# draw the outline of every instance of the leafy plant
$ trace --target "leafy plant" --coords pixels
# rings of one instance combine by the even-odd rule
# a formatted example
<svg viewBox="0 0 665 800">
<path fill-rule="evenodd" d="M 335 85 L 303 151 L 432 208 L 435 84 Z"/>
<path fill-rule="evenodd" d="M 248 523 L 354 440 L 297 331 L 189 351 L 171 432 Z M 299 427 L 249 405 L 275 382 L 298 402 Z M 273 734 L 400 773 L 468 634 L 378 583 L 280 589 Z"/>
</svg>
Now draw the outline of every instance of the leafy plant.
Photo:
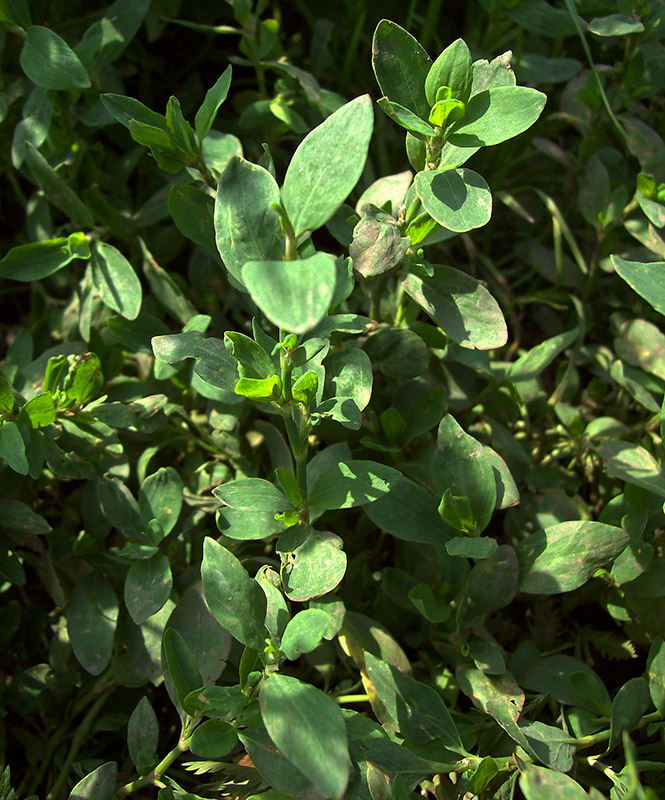
<svg viewBox="0 0 665 800">
<path fill-rule="evenodd" d="M 323 88 L 327 49 L 311 59 L 312 74 L 296 64 L 300 43 L 284 34 L 278 7 L 238 0 L 192 21 L 178 2 L 118 0 L 101 13 L 45 24 L 46 10 L 10 0 L 0 5 L 8 77 L 0 95 L 14 231 L 0 262 L 8 313 L 0 378 L 0 569 L 3 579 L 2 797 L 112 797 L 402 800 L 417 792 L 442 798 L 656 798 L 663 772 L 664 658 L 663 573 L 665 385 L 662 276 L 665 171 L 657 94 L 665 83 L 660 7 L 483 0 L 484 28 L 445 42 L 435 60 L 410 32 L 418 18 L 412 3 L 403 26 L 384 18 L 366 38 L 362 15 L 352 37 L 369 50 L 380 99 L 340 84 L 346 96 Z M 208 83 L 158 88 L 131 64 L 153 65 L 142 30 L 155 41 L 167 32 L 239 43 Z M 440 4 L 431 2 L 421 22 L 422 41 L 433 40 Z M 330 47 L 342 47 L 344 18 L 339 10 L 327 29 Z M 312 48 L 326 31 L 296 2 L 311 27 Z M 518 25 L 520 47 L 499 55 Z"/>
</svg>

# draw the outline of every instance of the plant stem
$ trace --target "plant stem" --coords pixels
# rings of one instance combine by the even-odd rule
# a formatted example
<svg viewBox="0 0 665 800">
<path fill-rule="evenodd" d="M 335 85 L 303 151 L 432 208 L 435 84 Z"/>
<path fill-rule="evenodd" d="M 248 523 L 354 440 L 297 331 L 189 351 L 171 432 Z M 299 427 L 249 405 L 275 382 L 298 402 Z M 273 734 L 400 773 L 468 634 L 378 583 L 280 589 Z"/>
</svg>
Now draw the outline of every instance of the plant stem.
<svg viewBox="0 0 665 800">
<path fill-rule="evenodd" d="M 345 703 L 360 703 L 369 702 L 369 698 L 367 694 L 350 694 L 346 695 L 340 695 L 335 698 L 336 702 L 340 704 Z"/>
<path fill-rule="evenodd" d="M 608 729 L 595 734 L 589 735 L 576 740 L 574 743 L 577 749 L 583 749 L 594 746 L 597 744 L 603 743 L 609 740 L 611 731 Z M 641 728 L 652 722 L 658 722 L 663 721 L 664 717 L 659 711 L 655 711 L 643 716 L 635 727 L 635 729 Z"/>
<path fill-rule="evenodd" d="M 69 774 L 73 761 L 88 735 L 95 719 L 103 707 L 107 699 L 114 689 L 116 685 L 112 685 L 107 687 L 92 705 L 74 734 L 70 748 L 64 763 L 51 790 L 46 796 L 46 800 L 56 800 L 60 795 L 63 786 Z"/>
<path fill-rule="evenodd" d="M 181 754 L 189 750 L 189 738 L 183 733 L 178 743 L 156 766 L 149 774 L 125 785 L 116 792 L 119 797 L 124 797 L 129 795 L 141 788 L 150 784 L 154 784 L 161 779 L 162 776 Z"/>
</svg>

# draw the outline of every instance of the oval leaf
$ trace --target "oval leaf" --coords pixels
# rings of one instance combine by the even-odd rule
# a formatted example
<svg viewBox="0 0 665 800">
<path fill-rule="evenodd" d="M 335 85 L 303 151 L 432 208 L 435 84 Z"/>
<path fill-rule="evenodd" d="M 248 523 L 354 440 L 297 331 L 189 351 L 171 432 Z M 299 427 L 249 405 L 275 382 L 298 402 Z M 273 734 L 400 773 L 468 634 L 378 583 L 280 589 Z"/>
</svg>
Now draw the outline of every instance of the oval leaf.
<svg viewBox="0 0 665 800">
<path fill-rule="evenodd" d="M 413 180 L 416 190 L 427 213 L 439 224 L 451 231 L 462 232 L 483 226 L 490 220 L 492 211 L 492 197 L 488 186 L 483 177 L 469 169 L 432 170 L 418 173 Z"/>
<path fill-rule="evenodd" d="M 77 659 L 86 671 L 93 675 L 98 675 L 102 673 L 111 659 L 118 609 L 118 602 L 112 587 L 104 576 L 96 573 L 85 576 L 73 589 L 67 611 L 67 628 L 72 647 Z"/>
<path fill-rule="evenodd" d="M 301 334 L 312 330 L 325 316 L 332 301 L 336 282 L 336 272 L 334 259 L 326 253 L 316 253 L 308 258 L 294 261 L 275 261 L 249 262 L 242 268 L 242 279 L 254 301 L 273 324 L 292 333 Z"/>
<path fill-rule="evenodd" d="M 273 673 L 264 683 L 259 696 L 261 714 L 268 734 L 279 750 L 298 770 L 316 786 L 325 798 L 342 798 L 348 783 L 350 762 L 344 718 L 338 705 L 332 698 L 313 686 L 305 684 L 293 677 Z"/>
<path fill-rule="evenodd" d="M 90 87 L 91 83 L 88 75 L 78 56 L 58 34 L 46 27 L 35 25 L 27 28 L 27 35 L 20 56 L 20 63 L 24 72 L 36 85 L 46 89 L 64 90 Z"/>
<path fill-rule="evenodd" d="M 344 105 L 308 134 L 294 153 L 286 173 L 282 190 L 283 203 L 297 236 L 308 230 L 315 230 L 325 224 L 334 214 L 355 186 L 364 168 L 373 127 L 373 117 L 372 104 L 369 95 L 364 95 Z"/>
</svg>

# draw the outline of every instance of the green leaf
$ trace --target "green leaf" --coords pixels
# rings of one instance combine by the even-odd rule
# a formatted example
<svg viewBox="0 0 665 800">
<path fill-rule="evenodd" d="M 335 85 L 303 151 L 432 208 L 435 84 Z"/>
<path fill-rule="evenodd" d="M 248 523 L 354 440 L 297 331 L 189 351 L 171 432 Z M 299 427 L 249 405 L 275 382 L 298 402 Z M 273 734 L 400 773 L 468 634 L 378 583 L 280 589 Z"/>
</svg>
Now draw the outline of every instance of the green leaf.
<svg viewBox="0 0 665 800">
<path fill-rule="evenodd" d="M 201 571 L 205 599 L 212 613 L 219 623 L 230 632 L 232 636 L 246 646 L 261 651 L 265 648 L 265 635 L 266 598 L 261 588 L 249 575 L 238 559 L 229 551 L 210 537 L 206 537 L 204 544 L 204 553 Z"/>
<path fill-rule="evenodd" d="M 188 154 L 174 139 L 171 133 L 156 126 L 134 120 L 129 120 L 129 130 L 132 138 L 138 143 L 149 148 L 152 156 L 160 168 L 170 173 L 177 173 L 190 163 Z"/>
<path fill-rule="evenodd" d="M 229 65 L 216 82 L 207 92 L 202 104 L 195 114 L 195 127 L 199 142 L 202 142 L 213 123 L 217 114 L 219 108 L 226 99 L 231 84 L 232 72 L 232 67 Z"/>
<path fill-rule="evenodd" d="M 102 103 L 106 109 L 116 120 L 129 129 L 131 120 L 145 123 L 163 130 L 167 130 L 165 117 L 151 110 L 138 100 L 130 97 L 109 93 L 100 95 Z"/>
<path fill-rule="evenodd" d="M 0 375 L 0 419 L 5 416 L 12 413 L 15 405 L 15 400 L 13 391 L 10 385 L 5 378 Z"/>
<path fill-rule="evenodd" d="M 448 266 L 438 265 L 433 267 L 433 277 L 423 277 L 410 273 L 403 282 L 406 291 L 442 329 L 451 338 L 462 346 L 473 349 L 487 350 L 503 346 L 507 342 L 508 334 L 504 317 L 495 299 L 480 282 L 463 272 Z"/>
<path fill-rule="evenodd" d="M 478 534 L 485 529 L 494 511 L 496 503 L 496 483 L 491 463 L 483 446 L 475 438 L 464 432 L 455 419 L 448 413 L 440 423 L 437 435 L 437 446 L 433 461 L 433 482 L 437 490 L 443 493 L 448 489 L 453 497 L 465 497 L 469 500 L 472 516 L 472 529 L 466 532 Z M 443 515 L 444 522 L 452 523 Z"/>
<path fill-rule="evenodd" d="M 437 93 L 440 87 L 450 87 L 452 98 L 466 103 L 470 95 L 473 77 L 471 54 L 467 45 L 462 39 L 457 39 L 440 54 L 428 72 L 425 82 L 425 89 L 427 101 L 433 107 L 437 100 Z"/>
<path fill-rule="evenodd" d="M 196 142 L 195 144 L 194 132 L 189 122 L 185 119 L 181 108 L 180 103 L 176 97 L 171 96 L 167 102 L 165 118 L 167 127 L 172 138 L 185 153 L 195 156 Z"/>
<path fill-rule="evenodd" d="M 263 779 L 273 790 L 268 790 L 269 796 L 266 800 L 282 800 L 286 797 L 297 797 L 309 800 L 331 800 L 328 796 L 323 794 L 318 787 L 278 751 L 263 725 L 258 726 L 254 725 L 238 731 L 238 737 L 245 747 L 249 757 Z M 277 797 L 270 797 L 270 791 L 281 794 Z"/>
<path fill-rule="evenodd" d="M 95 219 L 91 211 L 80 199 L 66 182 L 30 142 L 26 142 L 25 151 L 25 159 L 35 180 L 51 203 L 83 227 L 90 228 L 94 227 Z"/>
<path fill-rule="evenodd" d="M 622 14 L 617 13 L 599 17 L 594 17 L 587 25 L 587 30 L 601 37 L 629 35 L 630 34 L 643 32 L 645 29 L 643 23 L 633 17 Z"/>
<path fill-rule="evenodd" d="M 127 575 L 124 586 L 124 596 L 125 604 L 135 624 L 140 625 L 164 606 L 169 597 L 173 582 L 169 560 L 165 555 L 158 553 L 147 559 L 139 559 L 133 563 Z"/>
<path fill-rule="evenodd" d="M 482 91 L 472 97 L 467 104 L 464 117 L 451 126 L 448 140 L 451 144 L 461 147 L 491 146 L 517 136 L 533 125 L 541 114 L 546 102 L 546 95 L 532 88 L 519 86 L 502 86 Z"/>
<path fill-rule="evenodd" d="M 62 90 L 88 88 L 91 84 L 88 74 L 77 55 L 61 37 L 53 31 L 43 26 L 34 25 L 29 27 L 20 56 L 21 67 L 30 80 L 38 86 L 47 89 Z"/>
<path fill-rule="evenodd" d="M 117 766 L 116 762 L 106 762 L 87 775 L 74 786 L 69 796 L 69 800 L 114 800 L 116 793 Z"/>
<path fill-rule="evenodd" d="M 423 118 L 427 117 L 429 109 L 425 92 L 425 81 L 432 65 L 431 60 L 426 51 L 411 34 L 394 22 L 384 19 L 378 23 L 374 33 L 372 45 L 372 66 L 381 91 L 389 100 L 397 103 Z"/>
<path fill-rule="evenodd" d="M 561 772 L 531 765 L 527 765 L 525 771 L 520 775 L 519 784 L 521 790 L 527 800 L 589 800 L 589 795 L 573 778 Z"/>
<path fill-rule="evenodd" d="M 24 440 L 18 425 L 12 421 L 4 421 L 0 429 L 0 459 L 4 460 L 11 469 L 21 475 L 27 475 L 29 471 L 29 464 Z"/>
<path fill-rule="evenodd" d="M 278 487 L 264 479 L 256 478 L 240 478 L 223 484 L 212 491 L 216 498 L 231 508 L 248 511 L 267 511 L 276 513 L 294 509 L 292 504 Z"/>
<path fill-rule="evenodd" d="M 103 513 L 109 522 L 126 536 L 137 541 L 143 541 L 143 531 L 144 527 L 139 510 L 138 504 L 125 484 L 119 478 L 103 476 L 96 484 L 96 494 Z"/>
<path fill-rule="evenodd" d="M 315 230 L 325 224 L 334 214 L 355 186 L 364 168 L 373 126 L 372 104 L 369 95 L 363 95 L 341 107 L 308 134 L 295 151 L 286 173 L 282 189 L 283 204 L 297 236 L 308 230 Z"/>
<path fill-rule="evenodd" d="M 447 748 L 461 755 L 466 754 L 455 725 L 440 695 L 432 688 L 404 674 L 394 666 L 377 658 L 367 651 L 364 655 L 366 669 L 376 694 L 376 701 L 385 724 L 397 731 L 406 739 L 422 743 L 424 741 L 440 741 Z"/>
<path fill-rule="evenodd" d="M 373 502 L 388 492 L 401 477 L 401 473 L 391 467 L 371 461 L 355 460 L 334 464 L 319 475 L 312 487 L 309 497 L 312 508 L 319 511 L 349 508 Z"/>
<path fill-rule="evenodd" d="M 447 553 L 452 556 L 460 556 L 480 560 L 489 558 L 492 554 L 496 552 L 498 545 L 495 539 L 485 537 L 471 538 L 467 536 L 461 536 L 450 539 L 445 545 Z"/>
<path fill-rule="evenodd" d="M 157 520 L 160 524 L 165 536 L 172 531 L 178 520 L 183 500 L 183 485 L 179 474 L 171 467 L 162 467 L 154 473 L 146 478 L 141 487 L 139 498 L 139 506 L 141 518 L 146 527 L 152 519 Z"/>
<path fill-rule="evenodd" d="M 167 676 L 175 690 L 177 700 L 186 712 L 185 698 L 191 693 L 203 687 L 203 681 L 194 656 L 190 648 L 178 630 L 174 627 L 168 627 L 164 634 L 163 643 L 164 656 L 166 660 Z"/>
<path fill-rule="evenodd" d="M 52 528 L 43 516 L 34 512 L 30 506 L 22 501 L 5 498 L 0 498 L 0 517 L 3 529 L 21 540 L 25 537 L 31 535 L 46 535 L 51 532 Z"/>
<path fill-rule="evenodd" d="M 45 392 L 34 396 L 22 407 L 21 414 L 27 416 L 31 427 L 35 429 L 49 426 L 56 420 L 56 407 L 51 392 Z"/>
<path fill-rule="evenodd" d="M 408 109 L 395 102 L 392 102 L 385 97 L 378 99 L 377 104 L 388 117 L 404 128 L 420 138 L 425 137 L 434 137 L 436 133 L 435 129 L 430 123 L 425 121 Z"/>
<path fill-rule="evenodd" d="M 524 694 L 509 671 L 501 675 L 488 675 L 480 670 L 470 667 L 463 667 L 456 672 L 460 688 L 472 701 L 475 706 L 493 718 L 506 732 L 510 737 L 524 748 L 530 755 L 535 755 L 533 750 L 517 722 L 524 703 Z"/>
<path fill-rule="evenodd" d="M 307 778 L 313 783 L 325 798 L 342 798 L 348 783 L 350 764 L 344 719 L 337 703 L 329 696 L 312 686 L 285 675 L 273 674 L 266 681 L 260 691 L 259 700 L 262 718 L 269 736 L 283 755 Z"/>
<path fill-rule="evenodd" d="M 655 707 L 662 715 L 665 709 L 665 645 L 662 638 L 658 636 L 655 638 L 650 647 L 647 662 L 647 667 L 650 697 Z"/>
<path fill-rule="evenodd" d="M 604 567 L 624 549 L 630 537 L 623 529 L 595 521 L 567 521 L 544 529 L 528 536 L 517 544 L 515 548 L 520 567 L 520 591 L 535 594 L 555 594 L 571 591 L 585 584 L 600 567 Z"/>
<path fill-rule="evenodd" d="M 297 526 L 289 529 L 282 534 L 276 545 L 276 549 L 282 561 L 281 578 L 285 594 L 292 601 L 305 602 L 333 591 L 341 581 L 346 571 L 347 557 L 343 550 L 343 542 L 340 537 L 330 532 L 316 531 L 307 526 Z"/>
<path fill-rule="evenodd" d="M 216 719 L 205 721 L 196 728 L 189 742 L 191 752 L 195 755 L 205 759 L 217 759 L 227 755 L 237 745 L 238 737 L 234 727 L 225 721 Z"/>
<path fill-rule="evenodd" d="M 391 488 L 390 492 L 364 507 L 364 511 L 373 523 L 396 538 L 411 542 L 435 545 L 442 545 L 455 532 L 443 523 L 437 511 L 438 503 L 433 494 L 423 487 L 402 476 Z"/>
<path fill-rule="evenodd" d="M 316 253 L 308 258 L 294 261 L 251 261 L 245 264 L 242 270 L 242 279 L 254 301 L 273 324 L 291 333 L 300 334 L 310 331 L 324 318 L 332 301 L 336 279 L 336 271 L 333 257 L 325 253 Z"/>
<path fill-rule="evenodd" d="M 459 614 L 466 619 L 498 610 L 509 605 L 517 594 L 519 586 L 519 566 L 514 549 L 507 545 L 501 545 L 492 554 L 476 563 L 470 572 L 459 600 Z"/>
<path fill-rule="evenodd" d="M 116 0 L 107 9 L 103 17 L 92 24 L 86 31 L 75 50 L 84 65 L 89 72 L 98 71 L 116 60 L 135 36 L 150 7 L 150 0 Z"/>
<path fill-rule="evenodd" d="M 607 749 L 607 753 L 621 742 L 623 733 L 634 730 L 651 705 L 650 699 L 649 686 L 646 680 L 641 677 L 636 677 L 629 680 L 619 689 L 612 703 L 610 738 Z"/>
<path fill-rule="evenodd" d="M 130 716 L 128 724 L 127 741 L 130 756 L 140 775 L 144 775 L 150 772 L 157 760 L 155 754 L 158 746 L 159 734 L 159 726 L 157 717 L 147 697 L 143 696 Z"/>
<path fill-rule="evenodd" d="M 299 612 L 288 622 L 281 639 L 280 648 L 289 661 L 297 660 L 302 654 L 310 652 L 316 648 L 325 636 L 330 624 L 330 617 L 323 610 L 310 608 Z"/>
<path fill-rule="evenodd" d="M 277 374 L 264 379 L 240 378 L 235 386 L 234 391 L 237 395 L 242 395 L 251 400 L 259 402 L 271 402 L 279 399 L 282 392 L 282 384 L 281 379 Z"/>
<path fill-rule="evenodd" d="M 280 193 L 276 181 L 267 170 L 236 155 L 230 159 L 219 180 L 214 213 L 214 223 L 217 247 L 226 267 L 233 277 L 242 285 L 242 268 L 249 261 L 277 261 L 284 257 L 285 244 L 278 213 L 271 204 L 280 202 Z"/>
<path fill-rule="evenodd" d="M 430 170 L 416 174 L 414 181 L 416 191 L 427 213 L 438 223 L 449 230 L 456 232 L 462 232 L 483 226 L 490 220 L 492 211 L 492 197 L 488 186 L 482 176 L 468 169 L 446 169 L 444 170 Z"/>
<path fill-rule="evenodd" d="M 142 300 L 142 289 L 140 281 L 133 267 L 123 254 L 113 246 L 103 242 L 99 241 L 94 243 L 92 250 L 92 276 L 95 287 L 100 294 L 105 305 L 127 319 L 136 319 L 141 308 Z"/>
<path fill-rule="evenodd" d="M 275 511 L 256 511 L 224 507 L 218 510 L 216 521 L 218 528 L 226 537 L 239 540 L 261 539 L 284 530 L 284 523 L 275 519 Z"/>
<path fill-rule="evenodd" d="M 86 671 L 93 675 L 100 675 L 110 662 L 118 613 L 118 600 L 111 586 L 105 577 L 98 573 L 91 573 L 82 578 L 75 586 L 70 597 L 66 615 L 68 635 L 76 658 Z"/>
<path fill-rule="evenodd" d="M 187 358 L 195 358 L 194 372 L 205 381 L 219 388 L 233 392 L 238 377 L 236 361 L 227 350 L 222 341 L 213 337 L 203 338 L 198 331 L 188 331 L 184 333 L 158 336 L 152 338 L 152 345 L 155 357 L 169 364 L 175 364 Z"/>
<path fill-rule="evenodd" d="M 42 279 L 56 272 L 77 258 L 86 259 L 90 258 L 90 251 L 87 238 L 84 233 L 74 233 L 65 237 L 22 245 L 12 248 L 0 262 L 0 277 L 25 282 Z"/>
<path fill-rule="evenodd" d="M 602 442 L 595 446 L 595 449 L 605 461 L 607 473 L 613 477 L 641 487 L 661 497 L 665 497 L 665 474 L 659 464 L 647 450 L 639 445 L 623 441 L 608 441 Z"/>
<path fill-rule="evenodd" d="M 568 331 L 545 340 L 532 348 L 511 365 L 508 374 L 514 381 L 527 381 L 539 375 L 554 359 L 577 339 L 580 330 L 576 327 Z"/>
<path fill-rule="evenodd" d="M 215 255 L 217 255 L 217 251 L 213 219 L 214 215 L 214 201 L 208 194 L 193 186 L 187 186 L 177 185 L 170 188 L 168 202 L 169 211 L 176 225 L 182 234 Z"/>
<path fill-rule="evenodd" d="M 629 286 L 649 303 L 658 313 L 665 314 L 665 262 L 658 262 L 644 263 L 628 261 L 616 256 L 611 256 L 612 263 L 617 273 L 627 282 Z"/>
</svg>

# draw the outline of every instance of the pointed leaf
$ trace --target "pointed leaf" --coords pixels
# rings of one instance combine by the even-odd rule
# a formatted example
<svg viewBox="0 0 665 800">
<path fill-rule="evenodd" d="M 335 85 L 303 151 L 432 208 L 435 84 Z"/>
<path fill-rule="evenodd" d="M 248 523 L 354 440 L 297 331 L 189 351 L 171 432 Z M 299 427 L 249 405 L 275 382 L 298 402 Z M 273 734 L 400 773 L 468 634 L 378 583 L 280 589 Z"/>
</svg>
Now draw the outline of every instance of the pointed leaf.
<svg viewBox="0 0 665 800">
<path fill-rule="evenodd" d="M 46 89 L 64 90 L 86 88 L 91 85 L 89 77 L 78 56 L 60 36 L 48 28 L 34 24 L 27 29 L 27 35 L 20 56 L 21 67 L 25 73 L 36 85 Z"/>
</svg>

